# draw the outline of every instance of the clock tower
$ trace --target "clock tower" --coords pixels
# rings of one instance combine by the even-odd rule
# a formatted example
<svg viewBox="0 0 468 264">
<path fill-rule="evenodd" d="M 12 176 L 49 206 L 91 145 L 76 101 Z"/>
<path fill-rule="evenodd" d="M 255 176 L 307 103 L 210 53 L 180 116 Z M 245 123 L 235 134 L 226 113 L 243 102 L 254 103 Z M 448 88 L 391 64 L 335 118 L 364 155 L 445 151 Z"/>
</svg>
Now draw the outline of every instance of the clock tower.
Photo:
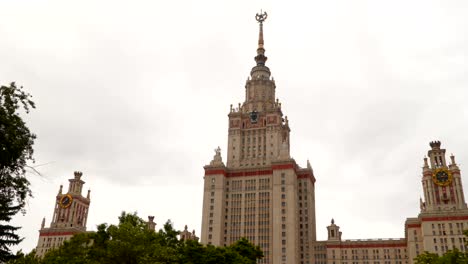
<svg viewBox="0 0 468 264">
<path fill-rule="evenodd" d="M 452 153 L 450 157 L 450 163 L 447 163 L 446 156 L 446 150 L 441 148 L 441 141 L 434 141 L 429 143 L 431 148 L 428 152 L 428 157 L 424 157 L 424 161 L 422 183 L 425 201 L 421 203 L 421 208 L 422 212 L 431 212 L 449 210 L 467 209 L 461 179 L 460 170 L 455 161 L 455 157 Z"/>
<path fill-rule="evenodd" d="M 422 169 L 422 183 L 424 199 L 420 199 L 420 214 L 414 218 L 407 218 L 405 225 L 405 231 L 407 243 L 407 251 L 409 263 L 413 263 L 414 258 L 425 251 L 441 255 L 451 249 L 456 248 L 466 252 L 465 237 L 463 233 L 468 225 L 468 209 L 465 200 L 462 183 L 460 170 L 455 160 L 454 154 L 450 155 L 450 162 L 446 158 L 446 150 L 441 148 L 441 141 L 433 141 L 429 143 L 430 149 L 424 159 L 424 163 Z"/>
<path fill-rule="evenodd" d="M 43 220 L 41 226 L 38 243 L 36 250 L 36 254 L 41 257 L 52 248 L 56 248 L 63 244 L 64 241 L 70 239 L 73 235 L 86 231 L 86 226 L 90 201 L 90 190 L 88 190 L 86 197 L 82 196 L 82 189 L 85 182 L 81 178 L 83 173 L 77 171 L 73 173 L 75 178 L 69 179 L 69 187 L 67 192 L 63 194 L 63 186 L 61 185 L 55 199 L 55 204 L 54 211 L 50 227 L 45 228 L 45 217 Z"/>
</svg>

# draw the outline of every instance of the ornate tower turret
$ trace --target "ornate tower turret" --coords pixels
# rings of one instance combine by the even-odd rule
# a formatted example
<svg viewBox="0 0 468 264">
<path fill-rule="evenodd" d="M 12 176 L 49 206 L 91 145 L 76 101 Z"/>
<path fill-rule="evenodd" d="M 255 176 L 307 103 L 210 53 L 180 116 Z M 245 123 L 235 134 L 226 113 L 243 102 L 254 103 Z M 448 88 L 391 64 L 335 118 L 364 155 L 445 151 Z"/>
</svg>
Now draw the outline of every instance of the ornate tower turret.
<svg viewBox="0 0 468 264">
<path fill-rule="evenodd" d="M 284 119 L 281 109 L 281 103 L 275 97 L 275 91 L 276 87 L 275 82 L 271 76 L 270 70 L 265 64 L 267 60 L 265 53 L 263 31 L 263 23 L 267 17 L 267 12 L 256 14 L 256 19 L 259 24 L 259 35 L 257 51 L 255 58 L 256 65 L 252 69 L 245 86 L 245 101 L 236 108 L 231 108 L 229 115 L 229 131 L 227 165 L 229 167 L 238 167 L 267 166 L 273 161 L 278 159 L 280 155 L 282 160 L 291 158 L 289 153 L 290 149 L 289 138 L 290 129 L 286 116 Z"/>
<path fill-rule="evenodd" d="M 82 172 L 76 171 L 74 173 L 74 177 L 73 179 L 69 179 L 69 186 L 68 193 L 79 194 L 81 195 L 83 185 L 85 182 L 81 180 Z"/>
<path fill-rule="evenodd" d="M 341 241 L 341 236 L 340 227 L 336 225 L 334 219 L 331 220 L 331 225 L 327 226 L 328 236 L 328 241 Z"/>
<path fill-rule="evenodd" d="M 428 152 L 428 158 L 424 158 L 423 175 L 422 181 L 425 201 L 422 203 L 421 210 L 425 212 L 463 209 L 467 208 L 465 201 L 463 189 L 461 181 L 460 170 L 455 161 L 455 157 L 451 154 L 451 164 L 447 165 L 445 154 L 446 150 L 441 148 L 441 141 L 433 141 L 429 144 L 431 148 Z"/>
<path fill-rule="evenodd" d="M 36 253 L 38 256 L 42 256 L 53 247 L 58 247 L 66 240 L 72 237 L 74 234 L 86 231 L 86 226 L 90 201 L 89 190 L 86 198 L 82 194 L 82 187 L 85 182 L 81 180 L 82 172 L 75 171 L 74 174 L 74 178 L 69 179 L 69 186 L 67 194 L 62 193 L 63 186 L 61 184 L 57 195 L 52 219 L 50 227 L 45 228 L 45 220 L 43 220 L 40 231 L 38 245 L 36 249 Z"/>
<path fill-rule="evenodd" d="M 146 223 L 149 230 L 154 231 L 155 231 L 156 223 L 154 221 L 154 216 L 148 216 L 148 222 Z"/>
</svg>

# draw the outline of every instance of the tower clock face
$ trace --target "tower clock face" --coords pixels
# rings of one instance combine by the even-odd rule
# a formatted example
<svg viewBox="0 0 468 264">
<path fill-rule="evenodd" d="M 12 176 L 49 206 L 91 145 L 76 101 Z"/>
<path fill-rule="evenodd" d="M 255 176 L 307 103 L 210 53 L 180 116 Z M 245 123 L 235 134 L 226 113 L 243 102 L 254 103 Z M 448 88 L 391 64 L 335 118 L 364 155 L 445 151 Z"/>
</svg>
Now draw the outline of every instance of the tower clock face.
<svg viewBox="0 0 468 264">
<path fill-rule="evenodd" d="M 448 186 L 452 181 L 452 175 L 450 171 L 445 168 L 439 168 L 435 170 L 433 174 L 433 179 L 434 183 L 440 186 Z"/>
<path fill-rule="evenodd" d="M 68 208 L 72 203 L 73 197 L 69 194 L 65 194 L 67 195 L 62 196 L 59 202 L 59 205 L 63 208 Z"/>
<path fill-rule="evenodd" d="M 258 112 L 254 111 L 250 113 L 250 117 L 251 123 L 257 123 L 258 119 Z"/>
</svg>

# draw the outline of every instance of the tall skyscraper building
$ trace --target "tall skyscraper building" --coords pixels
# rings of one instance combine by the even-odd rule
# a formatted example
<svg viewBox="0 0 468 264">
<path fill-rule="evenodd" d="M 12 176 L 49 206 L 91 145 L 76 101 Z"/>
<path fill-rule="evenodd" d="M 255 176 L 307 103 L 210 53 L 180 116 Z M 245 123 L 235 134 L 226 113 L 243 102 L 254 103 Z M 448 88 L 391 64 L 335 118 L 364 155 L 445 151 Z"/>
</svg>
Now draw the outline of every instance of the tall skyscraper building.
<svg viewBox="0 0 468 264">
<path fill-rule="evenodd" d="M 263 23 L 267 17 L 266 12 L 255 15 L 259 25 L 259 33 L 256 62 L 245 85 L 245 101 L 236 107 L 231 106 L 228 116 L 229 121 L 227 159 L 226 165 L 222 160 L 220 149 L 215 149 L 215 155 L 210 164 L 205 166 L 203 210 L 201 241 L 203 243 L 223 246 L 231 244 L 244 236 L 262 248 L 265 258 L 259 263 L 304 263 L 309 261 L 312 252 L 311 243 L 316 240 L 315 219 L 315 196 L 314 189 L 315 177 L 308 161 L 305 168 L 300 167 L 290 155 L 290 130 L 288 118 L 282 114 L 281 104 L 275 95 L 276 84 L 266 63 L 263 32 Z"/>
<path fill-rule="evenodd" d="M 82 172 L 74 172 L 74 178 L 69 179 L 69 187 L 67 192 L 63 193 L 63 187 L 61 184 L 55 199 L 55 205 L 50 227 L 45 227 L 45 217 L 42 221 L 41 228 L 39 231 L 39 235 L 38 244 L 36 248 L 36 256 L 43 257 L 50 249 L 57 248 L 63 244 L 63 242 L 69 239 L 74 235 L 86 231 L 86 226 L 90 201 L 90 190 L 88 190 L 86 197 L 82 196 L 82 189 L 85 182 L 81 179 L 82 175 Z"/>
<path fill-rule="evenodd" d="M 262 249 L 266 257 L 258 263 L 280 264 L 285 263 L 314 264 L 412 264 L 417 256 L 427 251 L 441 255 L 451 249 L 456 248 L 467 251 L 466 239 L 462 232 L 468 229 L 468 211 L 464 195 L 460 171 L 452 154 L 449 164 L 446 159 L 446 150 L 441 148 L 441 142 L 437 141 L 430 142 L 430 149 L 424 161 L 421 180 L 424 198 L 420 200 L 420 212 L 417 217 L 407 218 L 404 225 L 405 237 L 389 239 L 343 239 L 340 228 L 333 219 L 327 229 L 328 239 L 323 241 L 316 241 L 315 198 L 315 176 L 308 161 L 305 168 L 300 167 L 290 155 L 290 131 L 288 118 L 282 114 L 281 104 L 275 95 L 276 84 L 266 63 L 263 33 L 263 23 L 267 16 L 266 12 L 256 16 L 259 26 L 259 35 L 256 62 L 245 85 L 245 101 L 236 107 L 231 106 L 228 116 L 229 121 L 226 165 L 221 158 L 221 150 L 217 147 L 213 160 L 205 167 L 201 243 L 222 246 L 229 245 L 244 236 Z"/>
</svg>

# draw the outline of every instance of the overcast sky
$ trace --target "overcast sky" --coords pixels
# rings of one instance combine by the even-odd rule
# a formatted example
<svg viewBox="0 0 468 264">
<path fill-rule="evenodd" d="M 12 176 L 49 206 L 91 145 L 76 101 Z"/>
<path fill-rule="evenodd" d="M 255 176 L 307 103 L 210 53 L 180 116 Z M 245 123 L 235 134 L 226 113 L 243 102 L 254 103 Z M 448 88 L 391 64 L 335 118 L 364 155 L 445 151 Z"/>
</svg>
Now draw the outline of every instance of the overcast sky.
<svg viewBox="0 0 468 264">
<path fill-rule="evenodd" d="M 421 191 L 421 166 L 431 140 L 441 140 L 448 153 L 454 153 L 462 171 L 468 163 L 468 91 L 468 1 L 458 1 L 347 1 L 203 1 L 0 1 L 0 85 L 16 82 L 32 94 L 38 107 L 27 117 L 29 128 L 38 135 L 34 147 L 37 167 L 44 177 L 29 175 L 34 197 L 28 200 L 27 215 L 14 218 L 14 225 L 22 225 L 21 235 L 25 237 L 19 248 L 27 252 L 36 246 L 42 217 L 50 224 L 56 195 L 61 183 L 66 188 L 74 170 L 82 171 L 86 189 L 91 188 L 91 203 L 87 230 L 95 230 L 99 223 L 115 223 L 121 211 L 137 212 L 143 218 L 153 214 L 159 228 L 169 218 L 180 230 L 186 224 L 200 235 L 204 167 L 213 157 L 215 147 L 221 146 L 224 159 L 226 155 L 229 105 L 244 101 L 244 85 L 254 61 L 258 31 L 254 16 L 261 8 L 270 14 L 264 26 L 267 61 L 277 85 L 276 93 L 291 123 L 291 154 L 302 167 L 309 158 L 316 177 L 316 202 L 318 239 L 326 239 L 326 228 L 332 216 L 343 231 L 343 239 L 404 237 L 404 218 L 418 216 Z"/>
</svg>

